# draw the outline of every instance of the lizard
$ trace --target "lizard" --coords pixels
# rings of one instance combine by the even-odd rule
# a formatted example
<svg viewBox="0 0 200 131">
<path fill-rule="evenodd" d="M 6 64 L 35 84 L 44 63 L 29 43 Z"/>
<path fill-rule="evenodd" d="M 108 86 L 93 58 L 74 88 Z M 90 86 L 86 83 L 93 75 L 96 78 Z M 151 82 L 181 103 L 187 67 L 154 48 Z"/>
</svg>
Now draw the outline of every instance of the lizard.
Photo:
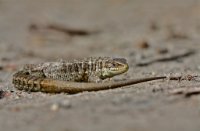
<svg viewBox="0 0 200 131">
<path fill-rule="evenodd" d="M 14 87 L 20 90 L 38 92 L 38 91 L 50 93 L 59 93 L 63 92 L 71 94 L 77 93 L 85 91 L 94 91 L 110 89 L 117 88 L 134 84 L 155 80 L 164 79 L 168 76 L 149 77 L 145 78 L 133 79 L 122 81 L 117 81 L 101 82 L 102 80 L 114 77 L 114 76 L 122 74 L 128 71 L 129 67 L 125 58 L 98 57 L 94 58 L 90 57 L 82 60 L 75 60 L 71 62 L 62 61 L 60 62 L 48 62 L 37 64 L 29 64 L 24 66 L 22 70 L 17 71 L 13 76 L 12 82 L 14 85 Z M 170 79 L 179 80 L 181 77 L 170 77 Z"/>
</svg>

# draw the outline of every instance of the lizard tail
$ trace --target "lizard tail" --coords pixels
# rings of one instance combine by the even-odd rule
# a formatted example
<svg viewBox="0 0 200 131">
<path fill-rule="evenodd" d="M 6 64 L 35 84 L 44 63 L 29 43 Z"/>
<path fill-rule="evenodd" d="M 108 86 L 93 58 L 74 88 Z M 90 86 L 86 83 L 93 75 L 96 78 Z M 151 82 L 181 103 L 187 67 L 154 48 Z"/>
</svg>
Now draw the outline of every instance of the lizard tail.
<svg viewBox="0 0 200 131">
<path fill-rule="evenodd" d="M 95 91 L 111 89 L 117 88 L 130 85 L 144 82 L 156 80 L 168 78 L 165 76 L 155 77 L 143 78 L 137 79 L 133 79 L 122 81 L 115 82 L 99 83 L 92 83 L 74 82 L 64 81 L 51 79 L 38 77 L 32 76 L 27 73 L 27 72 L 20 71 L 13 75 L 13 83 L 16 88 L 20 90 L 33 91 L 38 91 L 52 93 L 58 93 L 63 92 L 71 94 L 77 93 L 85 91 Z M 178 80 L 181 78 L 179 77 L 170 77 L 170 80 Z"/>
<path fill-rule="evenodd" d="M 149 81 L 157 80 L 161 79 L 165 79 L 166 77 L 167 76 L 162 76 L 160 77 L 152 77 L 148 78 L 134 79 L 123 81 L 114 82 L 100 83 L 92 83 L 74 82 L 69 82 L 57 80 L 47 79 L 42 80 L 40 84 L 40 91 L 44 92 L 53 93 L 58 93 L 63 92 L 71 94 L 77 93 L 85 91 L 95 91 L 111 89 L 118 88 L 124 86 L 133 85 L 131 84 L 136 84 Z M 178 79 L 176 78 L 169 78 L 172 79 Z"/>
</svg>

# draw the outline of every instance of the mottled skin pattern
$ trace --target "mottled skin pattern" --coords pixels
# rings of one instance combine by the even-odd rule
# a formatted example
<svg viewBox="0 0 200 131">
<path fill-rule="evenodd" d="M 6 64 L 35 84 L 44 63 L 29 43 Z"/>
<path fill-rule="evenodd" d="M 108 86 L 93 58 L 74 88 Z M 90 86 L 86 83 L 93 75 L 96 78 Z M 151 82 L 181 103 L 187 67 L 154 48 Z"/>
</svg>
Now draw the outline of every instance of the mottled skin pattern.
<svg viewBox="0 0 200 131">
<path fill-rule="evenodd" d="M 38 77 L 49 78 L 57 80 L 71 81 L 80 82 L 98 82 L 107 78 L 111 78 L 112 77 L 123 73 L 127 71 L 128 69 L 128 65 L 125 59 L 123 58 L 117 58 L 103 57 L 99 57 L 97 58 L 88 58 L 81 60 L 75 60 L 71 62 L 62 61 L 60 62 L 48 62 L 39 64 L 31 65 L 26 65 L 23 70 L 28 72 L 32 75 Z"/>
<path fill-rule="evenodd" d="M 98 57 L 100 58 L 88 58 L 83 60 L 70 62 L 49 62 L 45 63 L 37 64 L 26 65 L 23 69 L 17 72 L 13 76 L 13 83 L 16 88 L 20 90 L 31 91 L 38 91 L 52 93 L 58 93 L 62 92 L 69 93 L 76 93 L 86 91 L 94 91 L 110 89 L 116 88 L 129 85 L 150 81 L 155 80 L 167 78 L 166 76 L 157 77 L 153 77 L 137 79 L 132 79 L 124 81 L 113 82 L 97 83 L 98 81 L 118 75 L 123 73 L 128 70 L 128 65 L 125 59 L 121 58 Z M 177 77 L 170 77 L 170 79 L 174 79 L 177 80 L 181 78 Z"/>
</svg>

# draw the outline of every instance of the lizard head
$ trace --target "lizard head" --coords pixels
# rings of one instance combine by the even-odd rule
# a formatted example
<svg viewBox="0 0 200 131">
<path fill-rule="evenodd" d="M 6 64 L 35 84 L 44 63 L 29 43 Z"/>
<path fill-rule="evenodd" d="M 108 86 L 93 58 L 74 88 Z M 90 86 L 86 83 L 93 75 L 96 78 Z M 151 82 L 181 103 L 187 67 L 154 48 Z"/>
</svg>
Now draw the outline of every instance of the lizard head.
<svg viewBox="0 0 200 131">
<path fill-rule="evenodd" d="M 127 62 L 126 59 L 122 58 L 111 58 L 107 59 L 104 63 L 104 66 L 103 66 L 100 78 L 103 79 L 110 78 L 117 75 L 121 74 L 127 71 L 128 71 L 129 67 Z"/>
</svg>

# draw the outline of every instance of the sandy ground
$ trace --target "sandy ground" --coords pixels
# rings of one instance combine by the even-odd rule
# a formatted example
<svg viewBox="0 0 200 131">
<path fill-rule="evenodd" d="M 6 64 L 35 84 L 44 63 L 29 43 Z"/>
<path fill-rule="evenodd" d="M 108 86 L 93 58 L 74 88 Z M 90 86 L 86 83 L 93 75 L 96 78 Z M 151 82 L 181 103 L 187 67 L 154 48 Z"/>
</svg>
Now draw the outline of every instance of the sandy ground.
<svg viewBox="0 0 200 131">
<path fill-rule="evenodd" d="M 175 75 L 200 74 L 200 43 L 200 0 L 0 0 L 0 86 L 1 90 L 0 109 L 0 130 L 7 131 L 20 130 L 24 131 L 28 130 L 33 131 L 53 131 L 57 130 L 64 131 L 113 131 L 198 131 L 200 128 L 200 95 L 192 95 L 190 98 L 183 95 L 172 95 L 170 92 L 177 89 L 200 88 L 200 83 L 195 81 L 183 81 L 179 82 L 175 81 L 161 80 L 134 85 L 118 89 L 109 90 L 94 92 L 87 92 L 71 95 L 62 93 L 62 94 L 29 93 L 16 90 L 11 83 L 13 73 L 19 69 L 25 64 L 30 63 L 36 63 L 48 61 L 57 61 L 61 59 L 68 60 L 92 56 L 102 56 L 123 57 L 127 59 L 130 67 L 128 72 L 113 79 L 125 79 L 164 75 Z M 191 50 L 195 52 L 188 55 L 184 55 Z"/>
</svg>

